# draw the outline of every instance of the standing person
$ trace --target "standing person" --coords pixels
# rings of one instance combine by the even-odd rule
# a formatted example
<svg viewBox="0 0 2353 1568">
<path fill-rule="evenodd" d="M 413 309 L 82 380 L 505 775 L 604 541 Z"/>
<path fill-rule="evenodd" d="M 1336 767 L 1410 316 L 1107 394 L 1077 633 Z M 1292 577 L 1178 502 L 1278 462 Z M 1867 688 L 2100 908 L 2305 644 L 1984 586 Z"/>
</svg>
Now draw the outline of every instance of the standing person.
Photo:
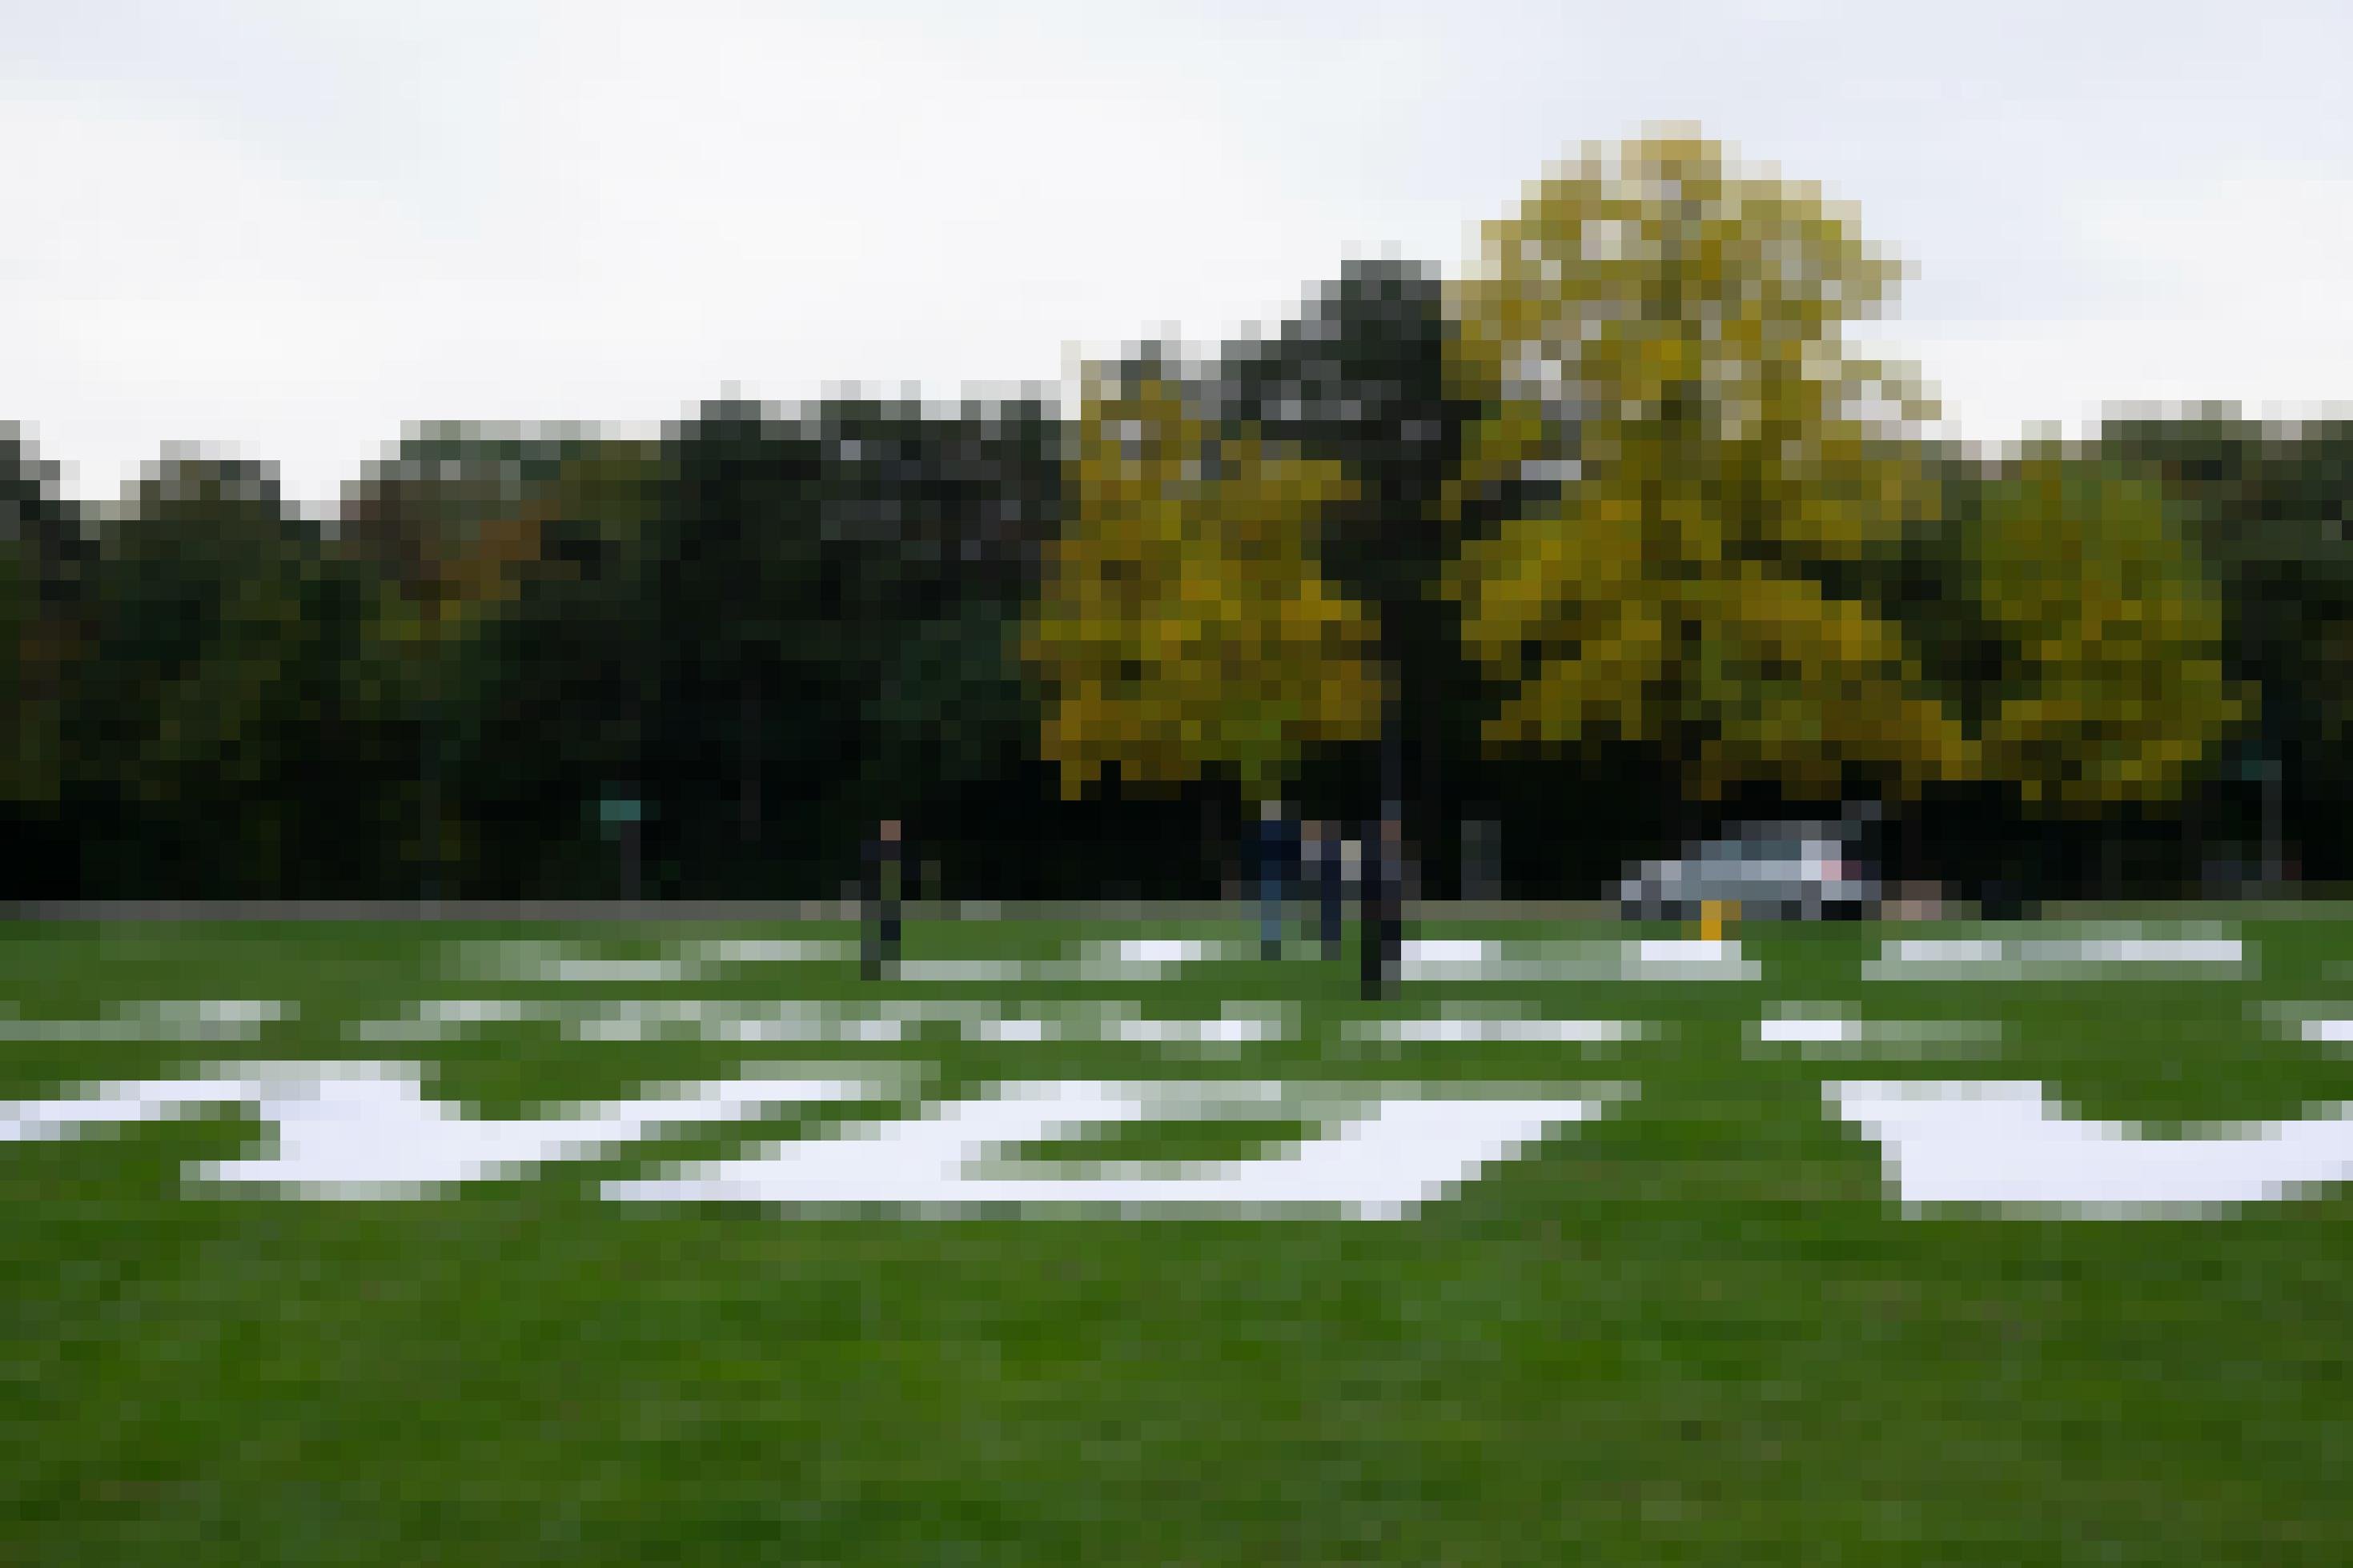
<svg viewBox="0 0 2353 1568">
<path fill-rule="evenodd" d="M 1287 883 L 1294 872 L 1298 853 L 1295 833 L 1282 802 L 1271 799 L 1262 802 L 1252 844 L 1261 914 L 1261 957 L 1271 960 L 1280 956 L 1284 897 Z"/>
<path fill-rule="evenodd" d="M 1386 994 L 1384 920 L 1386 902 L 1384 885 L 1392 873 L 1384 821 L 1366 824 L 1363 834 L 1359 896 L 1360 987 L 1364 1001 L 1379 1000 Z"/>
<path fill-rule="evenodd" d="M 865 934 L 862 970 L 867 980 L 881 979 L 886 971 L 895 975 L 901 941 L 901 912 L 905 877 L 905 847 L 901 819 L 882 819 L 875 837 L 866 846 L 864 901 Z"/>
<path fill-rule="evenodd" d="M 1307 837 L 1309 880 L 1320 916 L 1320 936 L 1324 958 L 1328 961 L 1339 957 L 1342 937 L 1341 876 L 1342 847 L 1337 824 L 1320 818 L 1309 825 Z"/>
<path fill-rule="evenodd" d="M 1319 907 L 1324 851 L 1322 823 L 1315 819 L 1303 819 L 1300 825 L 1299 874 L 1295 891 L 1308 913 L 1302 918 L 1302 935 L 1311 940 L 1316 928 L 1309 916 Z"/>
<path fill-rule="evenodd" d="M 1383 987 L 1392 994 L 1400 972 L 1403 931 L 1403 912 L 1407 868 L 1401 819 L 1393 809 L 1382 821 L 1380 926 L 1380 948 Z"/>
</svg>

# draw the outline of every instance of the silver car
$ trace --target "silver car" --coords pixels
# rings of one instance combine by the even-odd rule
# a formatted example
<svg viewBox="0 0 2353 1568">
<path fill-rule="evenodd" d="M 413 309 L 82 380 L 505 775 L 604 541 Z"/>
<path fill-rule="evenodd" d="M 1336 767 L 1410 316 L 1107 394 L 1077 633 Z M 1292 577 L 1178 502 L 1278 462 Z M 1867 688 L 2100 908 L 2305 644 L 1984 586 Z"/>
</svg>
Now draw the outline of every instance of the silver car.
<svg viewBox="0 0 2353 1568">
<path fill-rule="evenodd" d="M 1864 918 L 1875 912 L 1881 901 L 1880 880 L 1856 847 L 1850 825 L 1763 826 L 1693 847 L 1681 858 L 1642 862 L 1619 884 L 1620 912 L 1627 920 L 1686 921 L 1696 918 L 1704 903 L 1718 902 L 1733 906 L 1741 919 L 1820 920 Z"/>
</svg>

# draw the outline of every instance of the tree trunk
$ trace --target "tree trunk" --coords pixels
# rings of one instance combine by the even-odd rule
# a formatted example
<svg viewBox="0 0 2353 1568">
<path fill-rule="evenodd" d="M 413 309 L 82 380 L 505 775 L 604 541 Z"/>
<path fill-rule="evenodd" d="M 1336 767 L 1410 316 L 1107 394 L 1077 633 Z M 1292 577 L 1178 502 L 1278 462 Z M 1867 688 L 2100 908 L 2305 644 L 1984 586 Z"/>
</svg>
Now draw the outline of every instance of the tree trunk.
<svg viewBox="0 0 2353 1568">
<path fill-rule="evenodd" d="M 1220 790 L 1214 781 L 1204 781 L 1203 811 L 1203 846 L 1206 864 L 1216 870 L 1220 901 L 1232 901 L 1241 895 L 1238 870 L 1225 835 Z"/>
<path fill-rule="evenodd" d="M 755 679 L 745 679 L 740 685 L 739 772 L 741 837 L 746 847 L 756 843 L 760 836 L 761 824 L 757 742 L 760 703 Z"/>
<path fill-rule="evenodd" d="M 2202 788 L 2193 788 L 2184 793 L 2180 820 L 2180 844 L 2187 858 L 2188 891 L 2191 897 L 2202 897 L 2205 892 L 2205 847 L 2204 792 Z"/>
</svg>

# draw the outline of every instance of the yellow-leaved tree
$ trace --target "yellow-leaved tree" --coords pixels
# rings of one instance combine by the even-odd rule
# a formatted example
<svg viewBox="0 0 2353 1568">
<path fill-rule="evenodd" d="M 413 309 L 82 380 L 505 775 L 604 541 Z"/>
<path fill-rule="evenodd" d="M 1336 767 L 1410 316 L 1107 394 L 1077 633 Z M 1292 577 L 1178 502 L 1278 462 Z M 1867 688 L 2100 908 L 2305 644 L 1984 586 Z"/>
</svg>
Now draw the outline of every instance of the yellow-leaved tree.
<svg viewBox="0 0 2353 1568">
<path fill-rule="evenodd" d="M 2154 805 L 2178 797 L 2187 779 L 2249 712 L 2246 698 L 2224 672 L 2221 599 L 2158 489 L 2105 465 L 2042 447 L 1983 485 L 1970 544 L 1979 610 L 2010 650 L 2008 677 L 1998 689 L 1982 734 L 1987 773 L 2047 814 L 2083 816 L 2124 805 Z"/>
<path fill-rule="evenodd" d="M 1375 634 L 1360 605 L 1328 590 L 1314 559 L 1319 513 L 1351 489 L 1337 465 L 1304 460 L 1248 434 L 1222 438 L 1183 382 L 1150 364 L 1089 373 L 1071 462 L 1072 514 L 1047 555 L 1039 597 L 1023 632 L 1022 655 L 1044 688 L 1042 752 L 1060 771 L 1066 796 L 1075 796 L 1115 764 L 1122 782 L 1175 786 L 1214 769 L 1229 770 L 1253 799 L 1278 795 L 1307 744 L 1371 739 L 1380 725 L 1384 686 L 1370 657 Z"/>
<path fill-rule="evenodd" d="M 1449 504 L 1461 509 L 1514 478 L 1556 481 L 1556 499 L 1530 507 L 1466 549 L 1442 587 L 1462 605 L 1465 646 L 1511 693 L 1485 725 L 1490 744 L 1566 749 L 1599 730 L 1662 748 L 1691 794 L 1706 799 L 1747 778 L 1821 798 L 1858 786 L 1908 797 L 1929 781 L 1969 775 L 1975 749 L 1957 719 L 1926 687 L 1916 652 L 1857 587 L 1936 497 L 1911 428 L 1931 410 L 1905 379 L 1848 351 L 1842 325 L 1882 302 L 1900 275 L 1815 188 L 1739 169 L 1723 148 L 1694 134 L 1663 132 L 1556 170 L 1511 216 L 1487 226 L 1482 264 L 1455 289 L 1461 389 L 1493 410 L 1471 435 Z"/>
</svg>

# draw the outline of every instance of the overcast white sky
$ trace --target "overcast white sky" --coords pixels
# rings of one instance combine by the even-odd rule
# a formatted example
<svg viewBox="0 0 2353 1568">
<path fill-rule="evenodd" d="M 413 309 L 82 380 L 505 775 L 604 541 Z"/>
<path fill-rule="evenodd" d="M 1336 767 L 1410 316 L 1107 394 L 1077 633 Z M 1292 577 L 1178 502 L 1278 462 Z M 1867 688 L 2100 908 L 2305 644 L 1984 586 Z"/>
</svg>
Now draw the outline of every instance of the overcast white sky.
<svg viewBox="0 0 2353 1568">
<path fill-rule="evenodd" d="M 1900 5 L 1757 0 L 1646 5 L 1366 0 L 1167 5 L 877 0 L 833 5 L 411 0 L 375 5 L 9 0 L 0 6 L 0 144 L 10 149 L 0 253 L 0 417 L 31 425 L 73 494 L 108 499 L 168 441 L 199 441 L 278 462 L 290 492 L 317 511 L 412 419 L 660 422 L 733 382 L 744 395 L 793 401 L 849 383 L 938 398 L 1063 380 L 1074 359 L 1169 331 L 1199 348 L 1281 318 L 1345 258 L 1398 252 L 1456 272 L 1547 160 L 1675 118 L 1860 205 L 1864 228 L 1918 268 L 1873 342 L 1920 363 L 1960 435 L 2001 441 L 2032 419 L 2079 427 L 2108 402 L 2220 398 L 2284 416 L 2353 400 L 2353 123 L 2342 71 L 2353 50 L 2353 8 L 2338 4 Z"/>
</svg>

